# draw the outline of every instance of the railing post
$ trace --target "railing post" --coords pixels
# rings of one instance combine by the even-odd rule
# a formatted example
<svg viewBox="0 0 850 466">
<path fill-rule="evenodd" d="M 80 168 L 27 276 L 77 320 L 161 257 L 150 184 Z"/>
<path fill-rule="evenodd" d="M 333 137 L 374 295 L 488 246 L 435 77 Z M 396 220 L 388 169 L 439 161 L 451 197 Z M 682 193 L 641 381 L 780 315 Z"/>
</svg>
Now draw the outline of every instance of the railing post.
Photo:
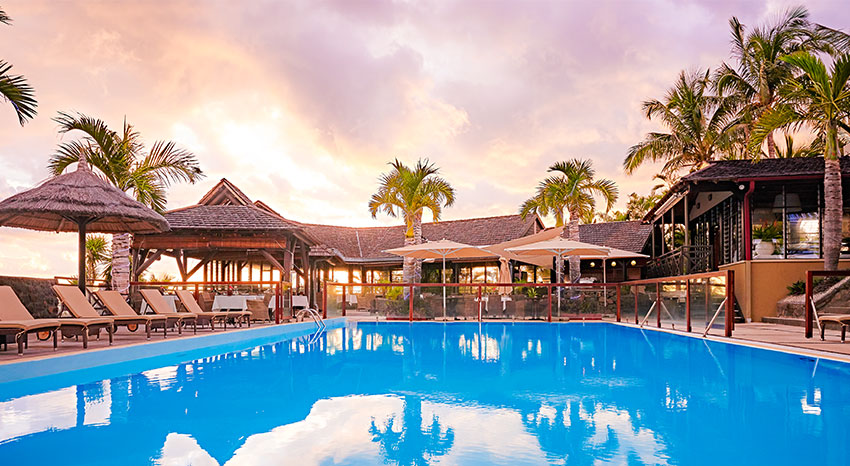
<svg viewBox="0 0 850 466">
<path fill-rule="evenodd" d="M 731 270 L 727 270 L 726 277 L 726 308 L 725 331 L 725 337 L 731 337 L 734 327 L 734 305 L 735 301 L 734 286 L 734 272 Z"/>
<path fill-rule="evenodd" d="M 547 286 L 548 296 L 548 322 L 552 322 L 552 288 L 551 286 Z"/>
<path fill-rule="evenodd" d="M 409 320 L 411 323 L 413 319 L 414 299 L 414 289 L 413 285 L 410 285 L 409 290 Z"/>
<path fill-rule="evenodd" d="M 344 284 L 342 287 L 342 291 L 341 300 L 342 298 L 341 305 L 341 314 L 344 318 L 346 315 L 346 290 L 347 288 Z"/>
<path fill-rule="evenodd" d="M 481 285 L 478 285 L 477 290 L 477 300 L 478 320 L 481 321 L 482 319 L 482 290 Z"/>
<path fill-rule="evenodd" d="M 692 332 L 691 313 L 691 302 L 690 283 L 690 279 L 686 279 L 686 332 Z"/>
<path fill-rule="evenodd" d="M 322 307 L 322 309 L 323 319 L 327 319 L 327 297 L 328 291 L 327 286 L 327 282 L 326 279 L 323 283 Z"/>
<path fill-rule="evenodd" d="M 617 301 L 616 316 L 616 320 L 617 322 L 621 322 L 621 286 L 619 283 L 616 288 L 617 292 Z"/>
<path fill-rule="evenodd" d="M 280 311 L 281 313 L 280 305 L 279 307 L 280 301 L 280 294 L 281 292 L 279 283 L 275 285 L 275 301 L 276 305 L 275 314 L 275 323 L 280 325 L 281 316 Z"/>
<path fill-rule="evenodd" d="M 194 289 L 194 297 L 196 301 L 198 300 L 199 296 L 199 285 L 196 283 L 195 282 Z"/>
<path fill-rule="evenodd" d="M 806 274 L 806 278 L 805 299 L 804 303 L 805 307 L 805 338 L 812 338 L 813 334 L 813 314 L 812 310 L 813 290 L 813 271 L 809 270 Z"/>
<path fill-rule="evenodd" d="M 634 305 L 635 324 L 638 325 L 639 323 L 639 305 L 638 292 L 637 285 L 633 285 Z"/>
<path fill-rule="evenodd" d="M 661 329 L 661 297 L 660 293 L 661 287 L 661 283 L 659 280 L 656 284 L 656 305 L 657 323 L 657 327 Z"/>
</svg>

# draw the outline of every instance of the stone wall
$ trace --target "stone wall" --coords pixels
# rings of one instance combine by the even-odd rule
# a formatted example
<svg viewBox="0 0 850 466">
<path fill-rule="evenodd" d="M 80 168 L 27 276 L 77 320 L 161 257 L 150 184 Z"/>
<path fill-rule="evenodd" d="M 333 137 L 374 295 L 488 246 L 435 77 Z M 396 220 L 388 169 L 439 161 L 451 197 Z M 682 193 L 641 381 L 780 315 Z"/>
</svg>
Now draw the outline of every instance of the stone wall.
<svg viewBox="0 0 850 466">
<path fill-rule="evenodd" d="M 24 277 L 18 277 L 0 276 L 0 285 L 6 285 L 11 286 L 23 304 L 35 318 L 43 318 L 56 317 L 58 312 L 58 302 L 56 296 L 51 287 L 57 282 L 53 279 L 44 279 Z"/>
</svg>

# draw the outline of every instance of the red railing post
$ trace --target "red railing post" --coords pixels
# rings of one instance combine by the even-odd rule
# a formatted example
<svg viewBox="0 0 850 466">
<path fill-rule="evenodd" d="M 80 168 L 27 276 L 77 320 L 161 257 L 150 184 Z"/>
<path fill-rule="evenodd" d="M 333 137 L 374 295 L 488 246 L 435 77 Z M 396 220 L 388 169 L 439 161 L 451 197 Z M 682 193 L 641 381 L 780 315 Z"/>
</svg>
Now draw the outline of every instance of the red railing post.
<svg viewBox="0 0 850 466">
<path fill-rule="evenodd" d="M 280 324 L 281 317 L 280 298 L 281 295 L 280 284 L 275 284 L 275 302 L 276 306 L 275 313 L 275 323 Z"/>
<path fill-rule="evenodd" d="M 616 318 L 616 322 L 621 322 L 621 287 L 619 284 L 616 286 L 617 296 Z"/>
<path fill-rule="evenodd" d="M 414 289 L 413 285 L 409 285 L 409 320 L 411 323 L 413 319 L 414 299 Z"/>
<path fill-rule="evenodd" d="M 726 277 L 726 308 L 725 331 L 725 337 L 731 337 L 734 327 L 734 306 L 735 302 L 734 285 L 734 272 L 731 270 L 727 270 Z"/>
<path fill-rule="evenodd" d="M 656 284 L 656 305 L 657 323 L 657 327 L 661 329 L 661 297 L 660 293 L 661 287 L 661 283 L 659 280 Z"/>
<path fill-rule="evenodd" d="M 194 297 L 196 301 L 198 300 L 199 296 L 199 285 L 196 283 L 195 282 L 194 289 Z"/>
<path fill-rule="evenodd" d="M 477 292 L 477 298 L 478 316 L 478 320 L 481 321 L 482 319 L 482 290 L 481 285 L 478 285 Z"/>
<path fill-rule="evenodd" d="M 346 288 L 347 288 L 344 284 L 342 287 L 342 292 L 341 299 L 342 297 L 341 306 L 341 314 L 343 317 L 346 316 Z"/>
<path fill-rule="evenodd" d="M 551 286 L 547 286 L 548 296 L 548 322 L 552 322 L 552 288 Z"/>
<path fill-rule="evenodd" d="M 639 324 L 639 309 L 638 311 L 639 306 L 638 293 L 637 286 L 633 284 L 634 305 L 635 325 Z"/>
<path fill-rule="evenodd" d="M 322 307 L 323 319 L 327 319 L 327 296 L 328 292 L 327 281 L 323 281 Z"/>
<path fill-rule="evenodd" d="M 692 332 L 691 311 L 691 302 L 690 283 L 690 279 L 686 279 L 686 332 Z"/>
<path fill-rule="evenodd" d="M 805 299 L 804 303 L 805 307 L 805 338 L 812 338 L 813 334 L 813 314 L 812 310 L 813 288 L 813 271 L 810 270 L 806 272 L 806 278 Z"/>
</svg>

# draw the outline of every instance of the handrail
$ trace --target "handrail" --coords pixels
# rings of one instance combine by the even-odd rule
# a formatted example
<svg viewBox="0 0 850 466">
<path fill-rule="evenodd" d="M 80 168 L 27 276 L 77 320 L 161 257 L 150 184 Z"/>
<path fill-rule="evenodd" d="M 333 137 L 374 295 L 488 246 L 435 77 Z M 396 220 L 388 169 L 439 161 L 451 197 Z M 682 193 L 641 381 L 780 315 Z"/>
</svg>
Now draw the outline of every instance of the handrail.
<svg viewBox="0 0 850 466">
<path fill-rule="evenodd" d="M 805 325 L 805 338 L 812 338 L 813 334 L 813 324 L 817 324 L 819 330 L 823 330 L 817 313 L 817 308 L 814 299 L 814 277 L 845 277 L 850 276 L 850 270 L 836 270 L 832 271 L 820 270 L 808 270 L 806 273 L 806 278 L 805 299 L 804 303 L 805 309 L 804 319 Z"/>
<path fill-rule="evenodd" d="M 348 287 L 375 288 L 384 288 L 393 287 L 408 288 L 411 296 L 414 288 L 466 288 L 475 289 L 478 306 L 478 320 L 482 321 L 481 296 L 484 288 L 541 288 L 547 290 L 548 315 L 546 320 L 551 322 L 553 305 L 552 290 L 556 288 L 609 290 L 616 289 L 616 322 L 622 322 L 622 291 L 624 287 L 640 286 L 656 284 L 666 284 L 672 282 L 685 282 L 685 306 L 686 332 L 692 332 L 691 311 L 691 281 L 709 279 L 705 286 L 710 287 L 710 278 L 724 278 L 725 295 L 723 299 L 705 328 L 699 330 L 706 336 L 721 312 L 725 310 L 724 335 L 728 337 L 732 336 L 735 315 L 734 274 L 733 270 L 724 270 L 666 277 L 607 283 L 438 283 L 381 283 L 333 282 L 327 281 L 323 283 L 322 309 L 324 318 L 327 318 L 328 289 L 334 287 L 342 287 L 341 315 L 345 317 L 347 302 L 346 295 Z M 661 311 L 673 317 L 662 301 L 660 286 L 655 290 L 655 298 L 652 305 L 642 321 L 639 315 L 638 293 L 634 293 L 634 324 L 644 326 L 653 312 L 657 312 L 655 322 L 658 328 L 662 326 Z M 409 320 L 414 321 L 414 300 L 409 300 Z"/>
</svg>

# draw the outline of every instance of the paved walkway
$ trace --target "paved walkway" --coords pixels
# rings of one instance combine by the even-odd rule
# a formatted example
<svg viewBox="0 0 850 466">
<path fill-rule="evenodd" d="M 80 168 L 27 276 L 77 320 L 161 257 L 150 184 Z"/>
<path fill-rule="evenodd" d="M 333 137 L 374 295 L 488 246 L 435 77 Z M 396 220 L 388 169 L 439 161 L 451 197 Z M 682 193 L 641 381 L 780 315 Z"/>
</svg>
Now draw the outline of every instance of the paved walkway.
<svg viewBox="0 0 850 466">
<path fill-rule="evenodd" d="M 840 331 L 827 329 L 824 342 L 819 338 L 819 333 L 815 327 L 813 339 L 805 339 L 803 327 L 763 323 L 749 323 L 747 324 L 737 324 L 733 333 L 733 339 L 745 340 L 791 347 L 832 353 L 850 358 L 850 337 L 847 343 L 842 343 L 840 339 Z M 711 334 L 722 334 L 714 330 Z"/>
<path fill-rule="evenodd" d="M 83 351 L 81 339 L 70 338 L 63 341 L 60 337 L 57 351 L 53 351 L 52 339 L 45 341 L 39 341 L 33 333 L 29 337 L 29 344 L 22 357 L 17 355 L 17 347 L 14 343 L 10 343 L 6 351 L 0 350 L 0 365 L 5 363 L 42 358 L 74 353 Z M 144 326 L 134 332 L 130 332 L 124 327 L 120 327 L 114 335 L 112 347 L 117 347 L 155 342 L 164 340 L 161 328 L 151 332 L 151 339 L 147 341 Z M 90 337 L 88 347 L 90 349 L 101 349 L 110 347 L 106 331 L 100 331 L 100 338 Z M 176 330 L 168 329 L 167 340 L 186 338 L 190 338 L 194 336 L 191 328 L 185 329 L 180 336 Z M 233 328 L 229 324 L 226 331 L 217 326 L 214 333 L 239 331 L 249 328 L 245 326 Z M 206 335 L 214 332 L 208 327 L 198 327 L 197 336 Z M 269 323 L 260 323 L 254 322 L 250 328 L 255 328 L 270 325 Z"/>
</svg>

